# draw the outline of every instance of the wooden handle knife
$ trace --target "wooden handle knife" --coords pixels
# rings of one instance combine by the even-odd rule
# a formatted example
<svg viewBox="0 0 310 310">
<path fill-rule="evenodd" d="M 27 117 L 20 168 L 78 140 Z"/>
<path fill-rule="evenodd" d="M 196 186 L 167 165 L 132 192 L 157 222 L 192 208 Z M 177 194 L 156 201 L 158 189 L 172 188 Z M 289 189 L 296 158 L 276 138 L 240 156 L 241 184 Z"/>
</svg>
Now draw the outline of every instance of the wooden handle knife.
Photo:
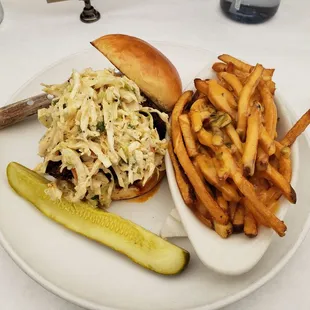
<svg viewBox="0 0 310 310">
<path fill-rule="evenodd" d="M 39 109 L 48 107 L 52 101 L 47 97 L 47 94 L 41 94 L 36 96 L 28 98 L 0 108 L 0 129 L 10 126 L 24 120 L 28 117 L 36 114 Z"/>
</svg>

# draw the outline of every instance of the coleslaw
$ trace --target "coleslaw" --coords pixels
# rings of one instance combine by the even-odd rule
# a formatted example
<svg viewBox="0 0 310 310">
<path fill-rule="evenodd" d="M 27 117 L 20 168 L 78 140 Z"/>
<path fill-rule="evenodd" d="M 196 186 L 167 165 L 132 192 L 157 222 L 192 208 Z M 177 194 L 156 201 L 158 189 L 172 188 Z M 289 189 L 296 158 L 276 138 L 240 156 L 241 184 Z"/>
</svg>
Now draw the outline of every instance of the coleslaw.
<svg viewBox="0 0 310 310">
<path fill-rule="evenodd" d="M 165 170 L 164 157 L 167 147 L 167 139 L 161 139 L 155 126 L 152 114 L 156 113 L 168 127 L 168 115 L 154 108 L 141 106 L 145 99 L 136 84 L 125 76 L 117 76 L 114 70 L 110 69 L 95 71 L 89 68 L 81 72 L 73 70 L 69 80 L 61 84 L 50 85 L 42 84 L 46 93 L 53 96 L 51 106 L 38 110 L 38 119 L 47 129 L 39 144 L 39 154 L 44 160 L 34 169 L 41 174 L 47 173 L 47 167 L 50 162 L 61 162 L 60 171 L 69 170 L 72 174 L 72 180 L 56 180 L 51 183 L 46 193 L 54 199 L 64 197 L 70 201 L 75 202 L 86 200 L 97 206 L 108 207 L 111 202 L 111 196 L 115 187 L 127 188 L 136 182 L 142 182 L 142 186 L 151 178 L 153 174 Z"/>
</svg>

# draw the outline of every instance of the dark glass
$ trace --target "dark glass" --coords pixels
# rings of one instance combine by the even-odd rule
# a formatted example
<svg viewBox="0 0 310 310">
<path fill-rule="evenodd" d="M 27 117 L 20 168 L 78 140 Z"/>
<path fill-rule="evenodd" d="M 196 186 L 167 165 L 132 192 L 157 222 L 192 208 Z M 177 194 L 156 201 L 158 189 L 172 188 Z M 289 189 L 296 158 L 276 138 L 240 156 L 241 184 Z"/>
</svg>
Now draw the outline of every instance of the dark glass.
<svg viewBox="0 0 310 310">
<path fill-rule="evenodd" d="M 84 0 L 85 6 L 82 13 L 80 14 L 80 18 L 82 22 L 87 23 L 91 23 L 95 22 L 101 18 L 100 13 L 91 5 L 91 1 L 89 0 Z"/>
<path fill-rule="evenodd" d="M 253 24 L 261 23 L 268 20 L 273 17 L 276 13 L 278 9 L 280 4 L 280 0 L 271 0 L 267 1 L 255 0 L 220 0 L 220 4 L 221 8 L 225 15 L 234 20 L 239 22 Z"/>
<path fill-rule="evenodd" d="M 3 20 L 4 16 L 3 6 L 2 8 L 2 6 L 0 1 L 0 25 Z"/>
</svg>

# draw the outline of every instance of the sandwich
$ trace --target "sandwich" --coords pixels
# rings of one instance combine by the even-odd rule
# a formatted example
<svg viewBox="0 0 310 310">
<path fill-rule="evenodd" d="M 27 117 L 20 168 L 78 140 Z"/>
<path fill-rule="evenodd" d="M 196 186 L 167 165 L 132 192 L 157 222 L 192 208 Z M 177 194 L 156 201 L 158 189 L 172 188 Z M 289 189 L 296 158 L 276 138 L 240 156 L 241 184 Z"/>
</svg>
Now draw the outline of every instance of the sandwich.
<svg viewBox="0 0 310 310">
<path fill-rule="evenodd" d="M 90 43 L 114 65 L 116 69 L 95 70 L 88 68 L 80 72 L 74 70 L 68 80 L 61 84 L 43 85 L 46 93 L 53 96 L 51 105 L 47 108 L 38 111 L 38 119 L 47 129 L 39 144 L 39 154 L 44 160 L 34 169 L 40 173 L 49 175 L 54 178 L 46 192 L 54 199 L 63 197 L 72 202 L 87 201 L 97 207 L 107 208 L 113 200 L 131 199 L 142 195 L 153 189 L 161 180 L 165 173 L 164 157 L 167 149 L 167 131 L 169 126 L 168 119 L 169 115 L 182 92 L 181 80 L 175 67 L 161 52 L 143 40 L 131 36 L 115 34 L 101 37 Z"/>
</svg>

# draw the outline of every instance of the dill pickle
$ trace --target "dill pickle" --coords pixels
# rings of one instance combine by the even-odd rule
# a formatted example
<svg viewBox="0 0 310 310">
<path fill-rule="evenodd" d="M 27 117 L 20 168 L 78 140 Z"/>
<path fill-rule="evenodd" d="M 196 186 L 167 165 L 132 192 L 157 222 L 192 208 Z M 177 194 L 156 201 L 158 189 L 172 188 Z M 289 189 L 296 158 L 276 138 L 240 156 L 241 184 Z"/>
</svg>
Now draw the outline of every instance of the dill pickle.
<svg viewBox="0 0 310 310">
<path fill-rule="evenodd" d="M 115 214 L 110 213 L 94 208 L 88 204 L 83 202 L 77 203 L 72 203 L 64 199 L 52 200 L 45 192 L 48 186 L 49 181 L 35 172 L 15 162 L 11 162 L 7 168 L 7 175 L 10 186 L 14 189 L 16 193 L 30 202 L 44 214 L 53 220 L 73 231 L 86 237 L 101 243 L 125 255 L 138 264 L 148 269 L 160 274 L 171 275 L 182 272 L 186 267 L 190 259 L 190 255 L 187 251 L 172 244 L 130 221 L 126 220 Z"/>
</svg>

